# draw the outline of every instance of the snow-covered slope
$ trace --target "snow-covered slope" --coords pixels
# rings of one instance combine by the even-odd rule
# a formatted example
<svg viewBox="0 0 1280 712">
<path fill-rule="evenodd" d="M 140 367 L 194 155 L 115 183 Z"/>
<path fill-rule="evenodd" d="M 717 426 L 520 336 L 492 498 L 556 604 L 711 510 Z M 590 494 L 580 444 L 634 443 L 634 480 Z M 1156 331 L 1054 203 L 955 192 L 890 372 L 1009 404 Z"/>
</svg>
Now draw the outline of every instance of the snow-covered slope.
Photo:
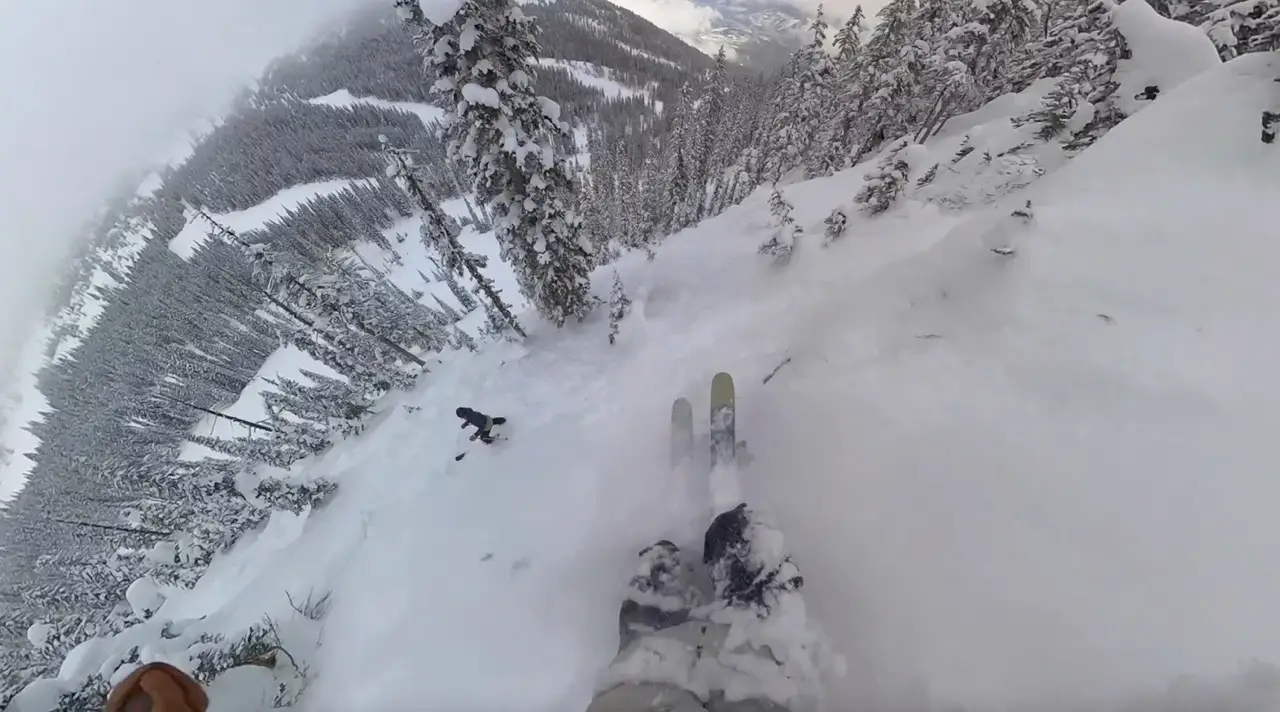
<svg viewBox="0 0 1280 712">
<path fill-rule="evenodd" d="M 339 496 L 306 519 L 282 518 L 217 561 L 193 592 L 174 595 L 148 626 L 155 633 L 169 618 L 232 632 L 266 615 L 292 616 L 286 593 L 334 591 L 317 646 L 298 642 L 292 651 L 313 675 L 300 709 L 580 710 L 616 647 L 616 607 L 639 548 L 660 537 L 688 541 L 705 522 L 704 483 L 668 473 L 666 428 L 671 399 L 687 395 L 701 414 L 711 374 L 726 369 L 738 378 L 739 431 L 755 458 L 742 475 L 745 494 L 777 515 L 803 574 L 810 613 L 848 670 L 827 680 L 829 710 L 949 709 L 1274 710 L 1279 679 L 1269 667 L 1238 675 L 1243 660 L 1280 661 L 1274 599 L 1280 580 L 1271 545 L 1277 536 L 1280 387 L 1271 358 L 1280 335 L 1275 245 L 1266 208 L 1280 189 L 1280 156 L 1258 142 L 1257 115 L 1273 101 L 1280 60 L 1252 54 L 1169 89 L 1069 164 L 984 208 L 954 213 L 910 197 L 873 220 L 853 216 L 841 241 L 819 248 L 823 217 L 858 191 L 863 168 L 784 189 L 806 234 L 787 268 L 767 264 L 754 251 L 769 233 L 765 193 L 667 241 L 653 263 L 633 254 L 617 265 L 635 305 L 610 348 L 601 312 L 580 327 L 536 331 L 523 346 L 499 345 L 434 366 L 417 392 L 390 397 L 381 424 L 311 464 L 311 473 L 340 480 Z M 1007 97 L 1008 114 L 963 117 L 913 156 L 913 170 L 950 155 L 963 133 L 1010 145 L 1006 118 L 1028 102 Z M 510 418 L 512 441 L 453 460 L 466 444 L 452 410 L 460 404 Z M 67 678 L 86 675 L 118 652 L 101 646 L 80 652 Z M 921 199 L 951 190 L 941 174 Z M 143 655 L 174 655 L 158 637 Z M 1034 218 L 1009 217 L 1030 200 Z M 995 242 L 1015 248 L 1013 257 L 991 252 Z"/>
</svg>

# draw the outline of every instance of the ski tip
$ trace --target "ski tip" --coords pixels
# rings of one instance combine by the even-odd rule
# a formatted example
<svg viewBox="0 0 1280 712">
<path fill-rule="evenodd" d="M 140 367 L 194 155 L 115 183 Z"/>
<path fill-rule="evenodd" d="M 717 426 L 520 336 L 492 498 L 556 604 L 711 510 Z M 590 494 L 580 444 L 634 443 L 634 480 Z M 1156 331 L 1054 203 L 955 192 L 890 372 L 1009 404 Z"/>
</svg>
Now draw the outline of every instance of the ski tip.
<svg viewBox="0 0 1280 712">
<path fill-rule="evenodd" d="M 732 378 L 728 373 L 720 372 L 713 377 L 711 387 L 712 400 L 713 404 L 731 404 L 734 400 L 734 386 Z"/>
</svg>

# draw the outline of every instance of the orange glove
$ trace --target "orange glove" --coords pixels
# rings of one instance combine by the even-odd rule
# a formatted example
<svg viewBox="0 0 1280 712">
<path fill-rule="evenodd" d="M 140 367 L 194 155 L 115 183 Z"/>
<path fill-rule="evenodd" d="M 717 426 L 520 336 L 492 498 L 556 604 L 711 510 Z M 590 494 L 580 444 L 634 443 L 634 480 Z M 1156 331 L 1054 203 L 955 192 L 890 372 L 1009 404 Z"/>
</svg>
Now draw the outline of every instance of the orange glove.
<svg viewBox="0 0 1280 712">
<path fill-rule="evenodd" d="M 206 712 L 208 704 L 207 695 L 197 682 L 184 672 L 166 663 L 155 662 L 141 666 L 122 681 L 111 691 L 106 703 L 105 712 Z"/>
</svg>

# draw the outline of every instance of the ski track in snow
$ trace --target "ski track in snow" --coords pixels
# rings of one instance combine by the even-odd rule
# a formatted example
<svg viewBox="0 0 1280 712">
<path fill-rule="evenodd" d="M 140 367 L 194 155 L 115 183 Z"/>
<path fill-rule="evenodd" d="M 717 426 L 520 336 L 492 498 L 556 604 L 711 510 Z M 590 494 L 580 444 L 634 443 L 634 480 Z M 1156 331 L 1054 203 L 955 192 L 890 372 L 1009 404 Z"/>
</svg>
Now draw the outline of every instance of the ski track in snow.
<svg viewBox="0 0 1280 712">
<path fill-rule="evenodd" d="M 828 680 L 829 709 L 1111 709 L 1186 672 L 1223 680 L 1251 658 L 1280 661 L 1280 635 L 1272 625 L 1280 573 L 1274 562 L 1280 385 L 1274 377 L 1276 287 L 1266 211 L 1280 187 L 1280 155 L 1258 148 L 1257 115 L 1271 103 L 1280 61 L 1252 54 L 1192 80 L 1122 124 L 1065 168 L 982 212 L 950 213 L 909 201 L 873 221 L 851 216 L 847 236 L 823 252 L 818 246 L 823 217 L 855 191 L 864 168 L 786 188 L 805 232 L 793 263 L 779 271 L 754 253 L 767 234 L 766 192 L 666 242 L 653 263 L 629 254 L 618 266 L 634 304 L 615 347 L 607 345 L 604 310 L 562 331 L 537 328 L 523 345 L 493 344 L 477 355 L 446 354 L 412 393 L 393 394 L 379 404 L 383 422 L 312 462 L 306 473 L 339 479 L 340 495 L 306 519 L 283 515 L 216 561 L 195 589 L 166 603 L 164 617 L 212 616 L 229 631 L 288 609 L 282 592 L 332 588 L 335 596 L 301 709 L 581 710 L 616 648 L 616 610 L 639 549 L 659 538 L 693 543 L 710 516 L 706 481 L 669 471 L 667 445 L 671 401 L 682 394 L 692 401 L 698 432 L 705 432 L 710 378 L 722 369 L 736 376 L 738 433 L 756 458 L 741 476 L 744 496 L 775 514 L 804 577 L 809 613 L 848 662 L 848 676 Z M 512 440 L 452 461 L 467 443 L 452 410 L 460 404 L 510 418 Z M 1004 216 L 1030 198 L 1036 208 L 1031 226 L 1016 228 Z M 994 256 L 986 242 L 1001 230 L 1018 254 Z M 793 361 L 765 386 L 759 381 L 787 356 Z M 595 289 L 607 294 L 608 270 L 600 271 Z"/>
</svg>

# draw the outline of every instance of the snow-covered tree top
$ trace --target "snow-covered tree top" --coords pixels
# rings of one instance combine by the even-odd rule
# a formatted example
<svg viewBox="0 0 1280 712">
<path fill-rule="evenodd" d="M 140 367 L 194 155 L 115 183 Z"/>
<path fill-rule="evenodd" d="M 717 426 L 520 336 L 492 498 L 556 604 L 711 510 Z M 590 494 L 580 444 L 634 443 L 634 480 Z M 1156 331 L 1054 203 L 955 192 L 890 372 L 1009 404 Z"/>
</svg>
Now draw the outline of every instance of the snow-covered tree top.
<svg viewBox="0 0 1280 712">
<path fill-rule="evenodd" d="M 451 20 L 463 4 L 463 0 L 408 0 L 396 4 L 396 9 L 402 19 L 409 19 L 412 15 L 412 7 L 416 4 L 421 10 L 422 15 L 425 19 L 434 24 L 442 24 Z"/>
</svg>

